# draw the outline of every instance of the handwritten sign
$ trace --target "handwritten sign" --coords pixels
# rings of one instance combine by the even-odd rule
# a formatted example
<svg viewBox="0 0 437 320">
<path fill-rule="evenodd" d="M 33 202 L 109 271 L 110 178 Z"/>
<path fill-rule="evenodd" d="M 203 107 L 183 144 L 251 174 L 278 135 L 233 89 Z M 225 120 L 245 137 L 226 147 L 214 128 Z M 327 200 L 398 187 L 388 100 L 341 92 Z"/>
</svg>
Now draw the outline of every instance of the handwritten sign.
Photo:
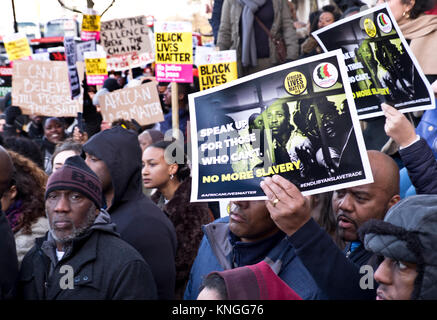
<svg viewBox="0 0 437 320">
<path fill-rule="evenodd" d="M 204 51 L 201 46 L 196 48 L 196 65 L 198 65 L 200 90 L 204 90 L 229 82 L 238 78 L 236 55 L 236 50 L 217 51 L 209 50 Z"/>
<path fill-rule="evenodd" d="M 69 117 L 75 117 L 78 112 L 82 112 L 82 102 L 77 100 L 72 100 L 68 75 L 68 67 L 66 61 L 23 61 L 19 60 L 14 62 L 13 68 L 12 89 L 12 104 L 21 107 L 24 114 L 34 114 L 46 116 Z"/>
<path fill-rule="evenodd" d="M 187 82 L 189 83 L 193 81 L 192 68 L 193 60 L 192 37 L 192 25 L 188 22 L 157 22 L 155 25 L 155 41 L 156 76 L 158 81 L 173 82 Z"/>
<path fill-rule="evenodd" d="M 9 60 L 12 61 L 16 60 L 30 57 L 32 54 L 29 44 L 28 40 L 24 34 L 20 33 L 14 33 L 14 34 L 6 36 L 3 39 L 5 48 L 8 55 Z"/>
<path fill-rule="evenodd" d="M 92 9 L 88 9 L 86 14 L 83 15 L 82 25 L 81 38 L 83 41 L 92 40 L 94 39 L 98 41 L 100 38 L 100 29 L 101 25 L 100 20 L 100 15 L 98 15 L 96 11 Z"/>
<path fill-rule="evenodd" d="M 117 119 L 122 118 L 128 120 L 135 119 L 139 124 L 144 125 L 160 122 L 164 120 L 163 114 L 157 90 L 156 83 L 150 82 L 134 87 L 117 90 L 99 97 L 99 102 L 103 119 L 105 121 L 111 122 Z"/>
<path fill-rule="evenodd" d="M 137 67 L 141 67 L 153 62 L 155 59 L 153 52 L 138 53 L 140 54 L 135 53 L 123 55 L 115 55 L 107 57 L 107 65 L 108 71 L 122 71 Z"/>
<path fill-rule="evenodd" d="M 145 16 L 137 16 L 121 19 L 116 19 L 102 22 L 101 29 L 102 45 L 107 53 L 111 63 L 109 70 L 120 71 L 142 66 L 155 60 L 148 58 L 153 55 L 152 34 L 147 24 L 147 20 Z"/>
<path fill-rule="evenodd" d="M 86 52 L 84 53 L 86 73 L 87 79 L 87 83 L 90 85 L 102 85 L 108 76 L 107 72 L 106 55 L 104 52 L 93 51 L 95 52 Z"/>
</svg>

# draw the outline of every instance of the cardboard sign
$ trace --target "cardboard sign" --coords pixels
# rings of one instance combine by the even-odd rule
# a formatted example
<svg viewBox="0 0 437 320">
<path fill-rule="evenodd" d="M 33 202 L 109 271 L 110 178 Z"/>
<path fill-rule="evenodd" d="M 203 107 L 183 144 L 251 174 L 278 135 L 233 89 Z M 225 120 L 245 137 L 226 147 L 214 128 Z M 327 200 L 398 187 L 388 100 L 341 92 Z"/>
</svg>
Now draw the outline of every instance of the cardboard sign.
<svg viewBox="0 0 437 320">
<path fill-rule="evenodd" d="M 81 88 L 78 74 L 76 66 L 76 51 L 74 37 L 64 37 L 65 54 L 68 67 L 68 71 L 70 86 L 72 100 L 73 99 L 80 96 L 81 92 Z"/>
<path fill-rule="evenodd" d="M 79 61 L 84 61 L 84 52 L 95 51 L 96 51 L 96 44 L 95 40 L 89 40 L 91 41 L 79 42 L 81 43 L 76 43 L 76 60 Z"/>
<path fill-rule="evenodd" d="M 236 50 L 218 51 L 202 51 L 201 47 L 197 47 L 196 52 L 196 65 L 198 66 L 199 74 L 199 80 L 200 90 L 204 90 L 229 82 L 238 78 L 236 54 Z"/>
<path fill-rule="evenodd" d="M 189 95 L 191 138 L 193 144 L 191 201 L 244 200 L 267 199 L 260 186 L 260 182 L 266 177 L 279 174 L 291 181 L 306 195 L 330 191 L 372 182 L 373 178 L 352 95 L 341 50 L 331 52 L 285 64 L 235 80 L 220 86 Z M 326 70 L 330 73 L 324 77 L 319 74 L 319 70 Z"/>
<path fill-rule="evenodd" d="M 8 60 L 12 61 L 25 58 L 29 58 L 32 54 L 29 43 L 27 38 L 25 34 L 19 33 L 14 33 L 14 34 L 3 37 L 4 46 L 8 55 Z"/>
<path fill-rule="evenodd" d="M 14 62 L 13 69 L 12 94 L 12 103 L 22 109 L 23 113 L 29 115 L 33 114 L 37 115 L 63 117 L 75 117 L 78 112 L 82 112 L 82 101 L 72 100 L 71 97 L 70 86 L 68 76 L 68 67 L 66 62 L 56 61 L 23 61 L 19 60 Z"/>
<path fill-rule="evenodd" d="M 7 93 L 11 91 L 12 87 L 12 68 L 10 67 L 0 67 L 0 97 L 4 97 Z"/>
<path fill-rule="evenodd" d="M 108 76 L 107 72 L 106 55 L 104 52 L 93 51 L 95 52 L 86 52 L 84 53 L 86 73 L 87 79 L 87 83 L 90 85 L 102 85 Z"/>
<path fill-rule="evenodd" d="M 157 22 L 155 25 L 155 45 L 156 77 L 158 81 L 189 83 L 193 82 L 192 66 L 193 62 L 192 33 L 192 25 L 188 22 Z"/>
<path fill-rule="evenodd" d="M 367 10 L 341 20 L 313 33 L 314 37 L 325 51 L 341 48 L 344 56 L 359 118 L 364 119 L 383 115 L 380 105 L 384 102 L 395 107 L 402 112 L 410 112 L 435 108 L 434 94 L 415 57 L 404 38 L 388 6 L 386 4 Z"/>
<path fill-rule="evenodd" d="M 111 122 L 121 118 L 128 120 L 134 119 L 141 125 L 145 125 L 160 122 L 164 120 L 163 114 L 157 90 L 156 83 L 150 82 L 134 87 L 117 90 L 99 97 L 99 102 L 103 119 L 105 121 Z"/>
<path fill-rule="evenodd" d="M 122 71 L 137 67 L 143 67 L 153 62 L 155 59 L 154 53 L 150 52 L 139 53 L 139 54 L 135 53 L 123 55 L 114 55 L 107 58 L 107 65 L 108 71 Z"/>
<path fill-rule="evenodd" d="M 83 15 L 82 25 L 81 38 L 83 41 L 94 40 L 98 41 L 100 38 L 100 30 L 101 26 L 100 21 L 100 15 L 98 15 L 96 11 L 92 9 L 87 9 L 87 13 Z"/>
<path fill-rule="evenodd" d="M 153 62 L 154 58 L 152 39 L 152 33 L 147 24 L 147 20 L 145 16 L 138 16 L 122 19 L 118 19 L 102 22 L 102 29 L 101 33 L 103 46 L 108 55 L 108 70 L 121 71 L 137 67 L 145 66 L 147 64 Z"/>
</svg>

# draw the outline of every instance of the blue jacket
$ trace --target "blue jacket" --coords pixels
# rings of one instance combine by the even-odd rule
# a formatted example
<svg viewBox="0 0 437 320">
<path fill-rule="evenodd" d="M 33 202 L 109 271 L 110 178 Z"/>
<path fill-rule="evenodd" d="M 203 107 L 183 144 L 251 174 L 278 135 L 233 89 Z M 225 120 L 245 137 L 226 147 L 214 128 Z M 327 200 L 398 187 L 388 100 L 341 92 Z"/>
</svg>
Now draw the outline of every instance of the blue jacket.
<svg viewBox="0 0 437 320">
<path fill-rule="evenodd" d="M 203 227 L 205 235 L 202 240 L 198 253 L 190 273 L 190 277 L 186 289 L 184 296 L 184 300 L 193 300 L 197 298 L 202 281 L 204 277 L 213 271 L 221 271 L 241 266 L 255 264 L 263 260 L 267 262 L 283 281 L 284 281 L 304 299 L 324 299 L 326 296 L 319 290 L 311 276 L 295 253 L 294 249 L 283 232 L 279 232 L 267 239 L 259 241 L 255 243 L 244 243 L 238 240 L 229 230 L 229 217 L 225 217 Z"/>
<path fill-rule="evenodd" d="M 400 150 L 399 152 L 403 162 L 407 170 L 412 183 L 416 189 L 417 194 L 437 194 L 437 163 L 432 150 L 423 137 L 421 139 L 410 146 Z"/>
<path fill-rule="evenodd" d="M 373 289 L 362 289 L 360 286 L 360 281 L 364 274 L 360 274 L 360 267 L 368 263 L 368 260 L 374 255 L 370 252 L 366 251 L 362 244 L 350 254 L 341 251 L 328 234 L 312 219 L 310 220 L 288 239 L 295 249 L 297 255 L 308 270 L 321 290 L 326 293 L 329 299 L 338 300 L 369 299 L 374 300 L 376 296 L 376 282 Z M 349 249 L 348 245 L 345 249 L 345 252 Z"/>
</svg>

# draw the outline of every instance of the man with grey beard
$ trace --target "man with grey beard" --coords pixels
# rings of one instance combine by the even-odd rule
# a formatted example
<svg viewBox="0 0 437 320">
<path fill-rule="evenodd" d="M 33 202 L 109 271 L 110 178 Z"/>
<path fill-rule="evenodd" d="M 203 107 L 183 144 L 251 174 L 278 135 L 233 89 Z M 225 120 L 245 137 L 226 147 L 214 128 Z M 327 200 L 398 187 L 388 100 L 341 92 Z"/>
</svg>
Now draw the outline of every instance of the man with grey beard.
<svg viewBox="0 0 437 320">
<path fill-rule="evenodd" d="M 108 213 L 102 209 L 102 189 L 100 181 L 96 175 L 79 155 L 67 159 L 64 166 L 50 176 L 47 183 L 45 197 L 46 212 L 49 223 L 49 231 L 45 237 L 36 239 L 35 245 L 25 257 L 21 266 L 18 289 L 20 298 L 35 300 L 96 300 L 129 299 L 156 299 L 157 295 L 155 283 L 150 268 L 137 251 L 127 243 L 120 239 Z"/>
</svg>

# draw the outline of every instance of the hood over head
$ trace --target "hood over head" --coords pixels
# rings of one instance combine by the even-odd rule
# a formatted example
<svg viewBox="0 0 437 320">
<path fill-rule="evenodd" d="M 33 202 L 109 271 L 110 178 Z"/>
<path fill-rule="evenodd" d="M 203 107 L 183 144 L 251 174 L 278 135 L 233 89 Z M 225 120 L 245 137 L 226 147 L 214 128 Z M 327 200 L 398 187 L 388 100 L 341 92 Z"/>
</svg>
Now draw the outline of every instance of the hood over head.
<svg viewBox="0 0 437 320">
<path fill-rule="evenodd" d="M 416 195 L 403 199 L 391 208 L 386 215 L 384 221 L 376 220 L 371 220 L 364 224 L 359 230 L 360 236 L 364 244 L 366 249 L 380 255 L 399 261 L 403 261 L 413 263 L 417 265 L 417 276 L 411 299 L 437 299 L 437 249 L 437 195 Z"/>
<path fill-rule="evenodd" d="M 84 152 L 92 155 L 103 161 L 108 168 L 112 179 L 112 183 L 114 187 L 114 196 L 112 206 L 116 206 L 120 202 L 126 201 L 141 197 L 142 193 L 141 168 L 142 170 L 141 150 L 136 133 L 118 126 L 101 132 L 95 135 L 83 145 Z"/>
</svg>

